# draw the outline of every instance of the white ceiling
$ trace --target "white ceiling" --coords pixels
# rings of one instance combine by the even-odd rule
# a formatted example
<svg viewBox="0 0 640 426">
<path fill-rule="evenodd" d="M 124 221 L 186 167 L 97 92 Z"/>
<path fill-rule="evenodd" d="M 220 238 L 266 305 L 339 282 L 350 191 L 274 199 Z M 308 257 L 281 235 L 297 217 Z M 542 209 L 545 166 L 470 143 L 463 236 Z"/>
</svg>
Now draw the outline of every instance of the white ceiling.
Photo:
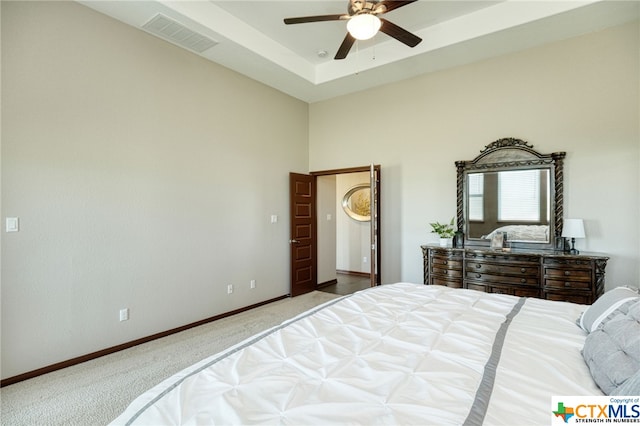
<svg viewBox="0 0 640 426">
<path fill-rule="evenodd" d="M 384 14 L 386 19 L 414 33 L 424 40 L 412 49 L 380 32 L 370 41 L 356 43 L 345 60 L 332 60 L 346 33 L 346 22 L 334 21 L 284 25 L 283 18 L 346 13 L 348 0 L 290 0 L 286 1 L 254 0 L 108 1 L 78 0 L 82 4 L 142 30 L 142 26 L 159 13 L 219 43 L 199 55 L 307 102 L 315 102 L 422 74 L 529 48 L 550 42 L 596 31 L 640 18 L 640 2 L 636 0 L 616 1 L 507 0 L 503 1 L 421 0 Z M 328 52 L 324 58 L 317 54 L 322 50 Z"/>
</svg>

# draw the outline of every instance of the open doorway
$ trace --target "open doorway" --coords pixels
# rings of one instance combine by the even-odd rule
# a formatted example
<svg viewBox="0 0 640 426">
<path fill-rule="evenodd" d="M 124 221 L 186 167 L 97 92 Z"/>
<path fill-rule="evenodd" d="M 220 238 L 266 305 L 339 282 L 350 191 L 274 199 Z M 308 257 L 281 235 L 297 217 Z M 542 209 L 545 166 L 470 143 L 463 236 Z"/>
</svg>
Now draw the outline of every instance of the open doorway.
<svg viewBox="0 0 640 426">
<path fill-rule="evenodd" d="M 370 231 L 371 223 L 369 213 L 369 171 L 317 176 L 317 186 L 318 260 L 318 289 L 342 295 L 349 294 L 370 286 Z M 350 193 L 353 205 L 343 203 Z M 367 212 L 366 216 L 361 214 L 363 210 Z"/>
<path fill-rule="evenodd" d="M 312 172 L 316 176 L 317 188 L 316 204 L 318 231 L 318 262 L 317 275 L 318 289 L 339 294 L 349 294 L 368 287 L 380 284 L 379 220 L 379 200 L 380 166 L 365 166 L 357 168 Z"/>
<path fill-rule="evenodd" d="M 339 275 L 351 288 L 358 282 L 367 286 L 380 285 L 380 272 L 379 268 L 381 257 L 379 249 L 380 235 L 380 190 L 380 165 L 314 172 L 307 175 L 290 173 L 291 216 L 291 295 L 293 296 L 317 289 L 319 284 L 324 287 L 337 284 Z M 356 220 L 347 216 L 341 202 L 347 193 L 363 197 L 364 190 L 360 191 L 366 185 L 366 207 L 357 214 L 352 215 L 362 220 Z M 364 221 L 361 216 L 367 215 L 365 208 L 369 208 L 368 218 Z M 349 223 L 348 220 L 361 223 Z"/>
</svg>

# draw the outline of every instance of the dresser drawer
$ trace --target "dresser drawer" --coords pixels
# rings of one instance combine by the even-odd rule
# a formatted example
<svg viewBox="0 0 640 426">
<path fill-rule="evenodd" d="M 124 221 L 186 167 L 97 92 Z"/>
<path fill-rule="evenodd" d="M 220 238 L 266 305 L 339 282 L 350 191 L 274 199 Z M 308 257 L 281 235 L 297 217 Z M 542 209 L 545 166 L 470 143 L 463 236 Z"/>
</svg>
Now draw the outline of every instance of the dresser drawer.
<svg viewBox="0 0 640 426">
<path fill-rule="evenodd" d="M 545 277 L 556 280 L 566 280 L 570 281 L 579 280 L 590 281 L 592 274 L 592 269 L 582 269 L 572 268 L 562 269 L 545 267 Z"/>
<path fill-rule="evenodd" d="M 484 252 L 472 252 L 465 254 L 465 259 L 469 261 L 477 260 L 478 261 L 491 262 L 505 264 L 511 263 L 522 264 L 522 265 L 526 264 L 536 266 L 540 264 L 540 257 L 536 256 L 508 253 Z"/>
<path fill-rule="evenodd" d="M 568 267 L 574 267 L 586 269 L 591 269 L 594 261 L 587 259 L 563 258 L 550 257 L 546 257 L 543 261 L 545 267 L 550 267 L 559 266 L 559 269 L 565 269 Z"/>
<path fill-rule="evenodd" d="M 521 297 L 529 297 L 540 298 L 540 293 L 539 289 L 528 288 L 524 288 L 516 287 L 518 288 L 514 288 L 514 292 L 513 295 Z"/>
<path fill-rule="evenodd" d="M 528 277 L 537 277 L 539 274 L 539 266 L 525 265 L 501 264 L 496 264 L 474 261 L 466 261 L 466 272 L 491 273 L 496 273 L 508 275 L 514 275 Z"/>
<path fill-rule="evenodd" d="M 458 279 L 462 277 L 462 269 L 451 269 L 441 268 L 437 266 L 433 265 L 435 266 L 432 266 L 432 274 L 435 276 L 455 278 L 459 278 Z"/>
<path fill-rule="evenodd" d="M 467 288 L 475 290 L 480 291 L 491 293 L 504 294 L 512 295 L 520 297 L 533 297 L 538 298 L 540 297 L 538 288 L 532 288 L 513 286 L 487 285 L 477 284 L 479 283 L 467 282 Z"/>
<path fill-rule="evenodd" d="M 430 284 L 435 285 L 440 285 L 455 288 L 463 288 L 463 284 L 462 280 L 449 280 L 434 276 L 433 276 Z"/>
<path fill-rule="evenodd" d="M 592 293 L 588 293 L 580 292 L 582 293 L 574 292 L 569 293 L 555 292 L 544 292 L 544 298 L 549 300 L 570 302 L 580 304 L 592 304 L 594 300 Z"/>
<path fill-rule="evenodd" d="M 473 290 L 484 292 L 490 292 L 490 290 L 489 286 L 482 285 L 473 283 L 471 282 L 467 282 L 466 284 L 466 288 Z"/>
<path fill-rule="evenodd" d="M 537 275 L 531 276 L 532 275 L 519 276 L 501 275 L 477 272 L 467 270 L 465 273 L 465 278 L 470 281 L 495 283 L 498 284 L 513 284 L 525 286 L 532 286 L 539 287 L 539 280 Z"/>
<path fill-rule="evenodd" d="M 462 260 L 454 258 L 448 258 L 432 257 L 431 262 L 432 268 L 436 268 L 457 269 L 462 270 Z"/>
<path fill-rule="evenodd" d="M 544 284 L 545 288 L 572 290 L 570 289 L 585 290 L 591 290 L 591 281 L 578 281 L 555 279 L 545 279 Z"/>
<path fill-rule="evenodd" d="M 456 252 L 448 253 L 445 251 L 435 251 L 430 255 L 431 262 L 435 264 L 446 265 L 456 265 L 456 264 L 461 266 L 463 258 L 461 254 Z"/>
</svg>

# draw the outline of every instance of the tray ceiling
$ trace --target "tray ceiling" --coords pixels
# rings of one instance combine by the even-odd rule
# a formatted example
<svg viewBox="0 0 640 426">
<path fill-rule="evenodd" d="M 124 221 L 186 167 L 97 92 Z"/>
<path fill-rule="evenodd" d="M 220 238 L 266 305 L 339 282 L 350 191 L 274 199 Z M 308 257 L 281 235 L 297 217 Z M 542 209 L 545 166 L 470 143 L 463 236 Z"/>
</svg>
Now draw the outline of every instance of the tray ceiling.
<svg viewBox="0 0 640 426">
<path fill-rule="evenodd" d="M 277 1 L 263 0 L 183 1 L 78 1 L 86 6 L 187 49 L 194 53 L 307 102 L 315 102 L 416 76 L 537 46 L 618 25 L 640 17 L 640 3 L 636 1 L 557 1 L 547 0 L 467 1 L 453 0 L 443 1 L 421 0 L 388 13 L 385 18 L 421 37 L 424 41 L 412 49 L 383 34 L 378 34 L 371 40 L 356 43 L 346 59 L 337 61 L 332 58 L 346 34 L 346 22 L 338 21 L 285 25 L 282 19 L 289 17 L 346 13 L 347 1 L 306 0 Z M 210 45 L 206 50 L 192 48 L 144 27 L 159 15 L 204 39 L 193 44 L 199 47 Z"/>
</svg>

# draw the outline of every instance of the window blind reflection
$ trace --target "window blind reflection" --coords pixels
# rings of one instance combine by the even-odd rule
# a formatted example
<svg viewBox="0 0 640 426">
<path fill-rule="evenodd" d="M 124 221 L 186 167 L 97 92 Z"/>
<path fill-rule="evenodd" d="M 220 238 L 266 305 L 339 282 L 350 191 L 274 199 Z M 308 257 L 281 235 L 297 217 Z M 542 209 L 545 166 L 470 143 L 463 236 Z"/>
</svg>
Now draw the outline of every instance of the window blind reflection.
<svg viewBox="0 0 640 426">
<path fill-rule="evenodd" d="M 468 215 L 470 221 L 480 221 L 484 220 L 484 174 L 480 173 L 468 174 L 468 188 L 469 210 Z"/>
<path fill-rule="evenodd" d="M 498 173 L 498 221 L 540 221 L 540 170 L 520 170 L 518 171 L 506 171 Z"/>
</svg>

